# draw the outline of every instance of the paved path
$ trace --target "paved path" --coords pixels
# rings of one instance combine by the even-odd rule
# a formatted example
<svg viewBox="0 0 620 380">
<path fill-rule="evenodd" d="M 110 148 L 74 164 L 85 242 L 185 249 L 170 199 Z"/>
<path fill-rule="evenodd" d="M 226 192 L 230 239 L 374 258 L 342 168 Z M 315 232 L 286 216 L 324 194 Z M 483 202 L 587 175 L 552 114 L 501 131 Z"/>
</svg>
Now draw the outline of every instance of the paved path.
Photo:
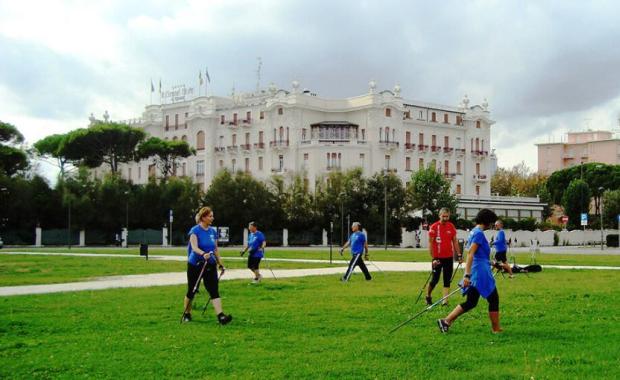
<svg viewBox="0 0 620 380">
<path fill-rule="evenodd" d="M 59 284 L 29 285 L 0 287 L 0 296 L 7 296 L 37 294 L 119 288 L 180 285 L 186 283 L 186 272 L 171 272 L 139 275 L 117 276 L 102 277 L 94 280 Z M 367 264 L 371 272 L 385 271 L 404 272 L 427 272 L 429 264 L 425 262 L 396 262 L 372 261 Z M 299 269 L 277 269 L 273 271 L 277 278 L 285 278 L 324 275 L 344 274 L 345 266 L 340 267 Z M 76 256 L 82 256 L 136 258 L 137 255 L 102 254 L 60 253 L 45 253 L 4 252 L 0 254 Z M 247 269 L 229 269 L 221 280 L 251 279 Z M 544 265 L 544 268 L 567 269 L 620 270 L 620 267 L 600 266 L 567 266 Z M 329 260 L 281 259 L 269 259 L 273 261 L 303 262 L 322 263 L 329 263 Z M 169 256 L 161 255 L 148 257 L 163 260 L 186 261 L 185 256 Z M 269 270 L 263 269 L 264 276 L 268 281 L 271 274 Z M 236 258 L 228 258 L 242 260 L 245 258 Z"/>
</svg>

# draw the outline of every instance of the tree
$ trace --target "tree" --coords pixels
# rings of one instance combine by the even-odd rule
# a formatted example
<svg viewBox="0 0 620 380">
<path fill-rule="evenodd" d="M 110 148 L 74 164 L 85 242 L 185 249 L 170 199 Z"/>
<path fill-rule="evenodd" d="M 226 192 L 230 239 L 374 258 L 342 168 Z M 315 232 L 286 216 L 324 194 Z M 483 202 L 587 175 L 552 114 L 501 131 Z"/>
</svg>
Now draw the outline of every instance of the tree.
<svg viewBox="0 0 620 380">
<path fill-rule="evenodd" d="M 139 128 L 133 128 L 125 124 L 110 122 L 96 122 L 93 126 L 73 131 L 68 134 L 62 146 L 60 153 L 68 159 L 77 161 L 89 167 L 94 168 L 98 167 L 103 164 L 108 164 L 113 175 L 117 173 L 119 163 L 126 163 L 134 159 L 136 146 L 145 138 L 145 134 L 143 130 Z"/>
<path fill-rule="evenodd" d="M 57 165 L 60 170 L 61 178 L 65 178 L 65 167 L 69 160 L 62 153 L 61 149 L 67 136 L 66 134 L 54 134 L 46 137 L 38 141 L 34 145 L 34 147 L 38 153 L 42 156 L 47 156 L 55 158 L 57 161 Z"/>
<path fill-rule="evenodd" d="M 603 195 L 603 214 L 604 224 L 609 228 L 617 228 L 618 224 L 617 216 L 620 215 L 620 190 L 606 191 Z"/>
<path fill-rule="evenodd" d="M 311 229 L 315 226 L 314 201 L 312 194 L 310 193 L 301 176 L 295 176 L 292 181 L 288 186 L 284 186 L 283 180 L 280 176 L 276 176 L 271 181 L 272 188 L 276 191 L 276 195 L 279 204 L 281 204 L 286 220 L 286 224 L 288 228 L 294 231 L 298 231 Z"/>
<path fill-rule="evenodd" d="M 454 216 L 456 213 L 457 199 L 450 192 L 450 184 L 441 173 L 437 172 L 434 168 L 430 167 L 425 169 L 421 169 L 412 175 L 412 180 L 408 189 L 408 198 L 412 209 L 421 210 L 424 218 L 429 214 L 432 221 L 438 219 L 439 210 L 444 207 L 449 209 Z"/>
<path fill-rule="evenodd" d="M 534 197 L 540 194 L 540 188 L 546 185 L 547 176 L 536 173 L 532 173 L 529 167 L 523 162 L 514 166 L 510 170 L 503 168 L 499 168 L 491 179 L 491 192 L 503 196 L 521 196 Z"/>
<path fill-rule="evenodd" d="M 587 212 L 590 201 L 590 190 L 586 182 L 580 179 L 576 179 L 571 181 L 563 195 L 562 202 L 562 206 L 564 207 L 565 213 L 569 218 L 569 226 L 575 228 L 579 228 L 580 214 L 583 212 Z"/>
<path fill-rule="evenodd" d="M 13 146 L 12 145 L 18 144 L 24 141 L 23 135 L 11 124 L 0 121 L 0 173 L 3 173 L 9 176 L 13 175 L 19 171 L 24 170 L 28 167 L 28 158 L 26 154 L 23 150 Z"/>
<path fill-rule="evenodd" d="M 147 159 L 152 158 L 154 163 L 158 168 L 164 180 L 171 176 L 175 175 L 176 169 L 179 159 L 188 157 L 196 153 L 195 149 L 191 148 L 186 141 L 167 141 L 156 137 L 152 137 L 140 144 L 137 149 L 135 160 Z"/>
</svg>

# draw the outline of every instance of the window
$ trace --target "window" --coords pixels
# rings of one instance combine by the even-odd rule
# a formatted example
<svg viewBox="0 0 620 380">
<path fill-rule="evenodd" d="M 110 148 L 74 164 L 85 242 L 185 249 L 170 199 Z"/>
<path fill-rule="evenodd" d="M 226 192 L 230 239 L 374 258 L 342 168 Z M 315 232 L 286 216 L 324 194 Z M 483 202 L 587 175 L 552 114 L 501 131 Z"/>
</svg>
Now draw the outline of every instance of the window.
<svg viewBox="0 0 620 380">
<path fill-rule="evenodd" d="M 182 176 L 186 176 L 186 163 L 184 163 L 186 162 L 182 163 L 182 174 L 181 174 Z"/>
<path fill-rule="evenodd" d="M 379 131 L 380 132 L 379 134 L 380 136 L 379 135 L 380 139 L 378 140 L 383 141 L 383 128 L 380 128 Z"/>
<path fill-rule="evenodd" d="M 279 107 L 281 108 L 278 108 L 278 115 L 283 115 L 283 108 Z"/>
<path fill-rule="evenodd" d="M 406 137 L 405 139 L 407 144 L 410 144 L 411 134 L 408 130 L 406 133 Z"/>
<path fill-rule="evenodd" d="M 462 185 L 458 184 L 456 186 L 456 194 L 460 194 L 459 195 L 462 193 L 461 186 Z"/>
<path fill-rule="evenodd" d="M 196 163 L 196 176 L 204 176 L 205 172 L 204 160 L 197 160 Z"/>
<path fill-rule="evenodd" d="M 385 169 L 389 170 L 390 168 L 390 155 L 385 155 Z"/>
<path fill-rule="evenodd" d="M 478 151 L 480 150 L 479 147 L 480 149 L 479 142 L 479 138 L 476 138 L 475 141 L 475 147 L 476 149 L 474 150 Z"/>
<path fill-rule="evenodd" d="M 284 168 L 284 159 L 283 155 L 279 155 L 279 171 L 282 171 Z"/>
<path fill-rule="evenodd" d="M 187 142 L 187 136 L 185 135 L 183 135 L 181 139 L 181 141 Z"/>
<path fill-rule="evenodd" d="M 326 167 L 329 169 L 331 166 L 331 158 L 330 153 L 326 153 L 327 162 L 326 163 Z"/>
<path fill-rule="evenodd" d="M 361 132 L 362 139 L 360 140 L 364 141 L 366 140 L 365 131 L 365 129 L 362 129 Z"/>
<path fill-rule="evenodd" d="M 251 111 L 247 111 L 246 114 L 246 120 L 249 121 L 251 120 Z"/>
<path fill-rule="evenodd" d="M 263 170 L 263 157 L 261 156 L 262 157 L 258 157 L 258 170 L 261 171 Z"/>
<path fill-rule="evenodd" d="M 479 150 L 484 151 L 484 139 L 482 139 L 481 142 L 481 149 Z"/>
<path fill-rule="evenodd" d="M 245 144 L 248 145 L 250 144 L 250 133 L 246 133 L 245 136 Z"/>
<path fill-rule="evenodd" d="M 302 128 L 302 141 L 306 141 L 306 128 Z"/>
<path fill-rule="evenodd" d="M 236 170 L 236 159 L 232 159 L 231 165 L 232 167 L 232 172 L 234 173 Z"/>
<path fill-rule="evenodd" d="M 448 124 L 449 122 L 449 116 L 448 114 L 444 114 L 444 123 Z"/>
<path fill-rule="evenodd" d="M 423 158 L 419 158 L 419 170 L 425 169 L 424 168 L 424 160 Z"/>
<path fill-rule="evenodd" d="M 445 148 L 449 148 L 449 136 L 444 136 L 444 146 Z"/>
<path fill-rule="evenodd" d="M 436 135 L 432 135 L 432 144 L 430 145 L 434 146 L 437 146 L 437 142 Z"/>
<path fill-rule="evenodd" d="M 148 168 L 148 172 L 149 178 L 155 177 L 156 175 L 156 165 L 154 164 L 150 164 Z"/>
<path fill-rule="evenodd" d="M 141 166 L 138 166 L 138 179 L 141 179 Z"/>
<path fill-rule="evenodd" d="M 307 168 L 308 165 L 309 155 L 308 153 L 304 153 L 303 160 L 304 158 L 304 168 Z"/>
<path fill-rule="evenodd" d="M 236 146 L 237 142 L 236 139 L 237 135 L 235 134 L 233 134 L 232 137 L 232 144 L 230 145 Z"/>
<path fill-rule="evenodd" d="M 173 141 L 177 141 L 178 139 L 177 135 L 176 137 L 175 135 L 172 140 Z"/>
<path fill-rule="evenodd" d="M 476 195 L 480 195 L 480 186 L 477 185 L 476 188 Z"/>
<path fill-rule="evenodd" d="M 433 170 L 437 170 L 436 160 L 434 159 L 431 161 L 431 165 L 430 165 Z"/>
<path fill-rule="evenodd" d="M 249 158 L 245 158 L 245 172 L 249 172 L 250 170 L 250 160 Z"/>
<path fill-rule="evenodd" d="M 359 157 L 360 159 L 360 165 L 363 169 L 365 162 L 365 154 L 363 153 L 361 153 Z"/>
<path fill-rule="evenodd" d="M 391 117 L 391 110 L 390 108 L 386 108 L 385 111 L 385 116 L 387 117 Z"/>
<path fill-rule="evenodd" d="M 445 174 L 449 174 L 450 173 L 449 168 L 449 162 L 450 161 L 446 160 L 444 162 L 444 172 Z"/>
<path fill-rule="evenodd" d="M 436 122 L 437 121 L 436 118 L 436 113 L 434 112 L 432 112 L 431 116 L 431 120 L 432 122 Z"/>
<path fill-rule="evenodd" d="M 480 163 L 476 163 L 476 175 L 478 175 L 479 177 L 480 173 Z"/>
<path fill-rule="evenodd" d="M 389 136 L 390 130 L 389 126 L 388 128 L 387 126 L 385 129 L 385 140 L 389 142 L 390 134 Z"/>
<path fill-rule="evenodd" d="M 178 126 L 179 116 L 178 114 L 175 114 L 175 130 L 178 130 Z"/>
<path fill-rule="evenodd" d="M 411 169 L 411 159 L 410 157 L 406 157 L 405 168 L 405 170 L 410 171 Z"/>
<path fill-rule="evenodd" d="M 219 147 L 223 148 L 224 146 L 224 136 L 220 136 L 219 139 Z"/>
<path fill-rule="evenodd" d="M 259 116 L 259 117 L 262 121 L 264 118 L 264 111 L 260 111 Z"/>
<path fill-rule="evenodd" d="M 184 123 L 184 127 L 186 130 L 188 126 L 187 121 L 188 116 L 188 112 L 185 112 Z"/>
<path fill-rule="evenodd" d="M 481 124 L 480 120 L 477 120 L 476 123 L 476 128 L 481 128 Z"/>
<path fill-rule="evenodd" d="M 169 115 L 166 115 L 165 120 L 165 125 L 167 131 L 169 127 Z"/>
<path fill-rule="evenodd" d="M 424 145 L 424 135 L 423 133 L 419 133 L 419 145 Z"/>
<path fill-rule="evenodd" d="M 457 125 L 461 125 L 463 124 L 462 117 L 463 116 L 457 115 L 456 118 L 456 123 Z"/>
<path fill-rule="evenodd" d="M 279 132 L 279 140 L 282 141 L 284 140 L 284 128 L 281 126 L 280 125 Z"/>
<path fill-rule="evenodd" d="M 411 117 L 410 111 L 405 111 L 404 114 L 404 119 L 410 119 Z"/>
<path fill-rule="evenodd" d="M 205 133 L 202 131 L 198 131 L 198 133 L 196 133 L 196 149 L 201 150 L 203 150 L 205 147 Z"/>
<path fill-rule="evenodd" d="M 419 112 L 419 116 L 418 119 L 420 120 L 424 120 L 423 115 L 423 111 L 420 110 Z"/>
<path fill-rule="evenodd" d="M 237 113 L 233 113 L 233 124 L 236 125 L 237 125 L 238 122 L 238 118 Z"/>
<path fill-rule="evenodd" d="M 223 160 L 219 160 L 219 165 L 220 169 L 223 168 L 224 164 L 224 161 Z"/>
<path fill-rule="evenodd" d="M 457 161 L 456 166 L 456 173 L 458 174 L 462 174 L 461 167 L 461 161 Z"/>
<path fill-rule="evenodd" d="M 220 120 L 220 124 L 225 124 L 225 115 L 221 115 Z"/>
</svg>

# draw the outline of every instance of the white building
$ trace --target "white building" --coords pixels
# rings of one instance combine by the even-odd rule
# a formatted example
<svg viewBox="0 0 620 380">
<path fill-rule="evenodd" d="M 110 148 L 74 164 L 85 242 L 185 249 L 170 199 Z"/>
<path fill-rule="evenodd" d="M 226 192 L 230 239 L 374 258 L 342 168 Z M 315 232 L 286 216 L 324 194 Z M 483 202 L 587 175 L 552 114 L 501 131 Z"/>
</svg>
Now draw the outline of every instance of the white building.
<svg viewBox="0 0 620 380">
<path fill-rule="evenodd" d="M 433 165 L 450 180 L 454 194 L 489 196 L 491 171 L 494 154 L 490 154 L 490 129 L 494 122 L 490 117 L 486 101 L 481 105 L 470 106 L 466 95 L 457 107 L 405 100 L 401 96 L 398 84 L 392 91 L 377 91 L 376 82 L 370 81 L 368 93 L 355 97 L 340 99 L 326 99 L 304 90 L 295 80 L 290 91 L 278 89 L 273 85 L 258 94 L 235 95 L 231 97 L 201 96 L 186 100 L 182 97 L 173 103 L 147 106 L 141 119 L 129 121 L 131 125 L 142 127 L 149 135 L 168 140 L 185 140 L 197 150 L 197 154 L 181 163 L 176 175 L 189 176 L 205 190 L 219 170 L 245 171 L 259 179 L 267 179 L 274 174 L 287 175 L 300 174 L 306 178 L 311 188 L 318 179 L 332 171 L 361 167 L 364 174 L 369 176 L 386 169 L 395 173 L 405 182 L 410 181 L 411 174 L 420 168 Z M 149 160 L 121 167 L 122 176 L 136 183 L 146 183 L 150 174 L 154 176 L 157 172 Z"/>
</svg>

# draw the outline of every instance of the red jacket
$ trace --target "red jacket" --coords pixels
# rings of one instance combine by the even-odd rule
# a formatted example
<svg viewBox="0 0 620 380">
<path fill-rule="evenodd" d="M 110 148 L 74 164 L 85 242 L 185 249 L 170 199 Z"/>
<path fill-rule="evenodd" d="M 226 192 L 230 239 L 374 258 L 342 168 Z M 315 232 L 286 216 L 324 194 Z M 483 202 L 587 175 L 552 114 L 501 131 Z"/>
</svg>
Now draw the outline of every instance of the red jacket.
<svg viewBox="0 0 620 380">
<path fill-rule="evenodd" d="M 443 224 L 439 221 L 430 226 L 429 231 L 429 245 L 434 258 L 452 258 L 454 254 L 453 240 L 457 233 L 455 226 L 449 221 Z"/>
</svg>

